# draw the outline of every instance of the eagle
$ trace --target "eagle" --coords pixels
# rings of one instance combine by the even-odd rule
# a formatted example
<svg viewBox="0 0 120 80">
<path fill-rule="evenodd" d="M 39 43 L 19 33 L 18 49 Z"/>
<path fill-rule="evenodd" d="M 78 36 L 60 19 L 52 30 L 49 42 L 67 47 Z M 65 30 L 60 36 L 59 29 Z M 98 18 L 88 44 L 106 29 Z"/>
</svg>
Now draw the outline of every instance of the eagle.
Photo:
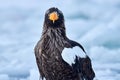
<svg viewBox="0 0 120 80">
<path fill-rule="evenodd" d="M 84 52 L 86 53 L 82 45 L 75 41 L 69 39 L 66 35 L 66 30 L 64 22 L 64 16 L 62 12 L 58 8 L 54 7 L 52 7 L 47 10 L 45 14 L 45 18 L 44 21 L 42 34 L 40 39 L 36 45 L 34 49 L 36 60 L 36 61 L 40 74 L 42 80 L 44 79 L 47 80 L 93 80 L 93 79 L 95 76 L 95 74 L 92 68 L 91 61 L 89 57 L 87 56 L 84 58 L 79 57 L 81 56 L 76 56 L 73 64 L 69 64 L 64 60 L 62 56 L 62 52 L 64 49 L 65 48 L 72 48 L 76 46 L 80 47 L 83 51 Z"/>
</svg>

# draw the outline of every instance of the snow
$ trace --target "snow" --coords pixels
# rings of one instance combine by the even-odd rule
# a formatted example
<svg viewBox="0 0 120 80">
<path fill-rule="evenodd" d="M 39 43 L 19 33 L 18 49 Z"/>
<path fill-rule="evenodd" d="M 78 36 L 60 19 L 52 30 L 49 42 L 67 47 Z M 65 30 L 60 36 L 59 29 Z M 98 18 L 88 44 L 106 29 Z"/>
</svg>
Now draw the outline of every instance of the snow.
<svg viewBox="0 0 120 80">
<path fill-rule="evenodd" d="M 119 57 L 120 49 L 120 35 L 119 37 L 120 31 L 120 0 L 64 0 L 59 0 L 61 1 L 55 0 L 22 0 L 0 0 L 0 80 L 39 80 L 39 74 L 35 59 L 34 52 L 34 47 L 37 42 L 40 38 L 42 30 L 42 27 L 44 19 L 44 14 L 47 9 L 54 6 L 59 8 L 64 13 L 67 35 L 69 38 L 82 44 L 85 49 L 92 60 L 93 67 L 95 71 L 97 80 L 119 80 L 120 78 L 120 61 Z M 62 55 L 66 61 L 68 61 L 71 65 L 71 63 L 74 59 L 74 55 L 76 54 L 77 55 L 84 56 L 84 54 L 81 49 L 80 49 L 76 47 L 72 49 L 66 49 L 64 50 Z"/>
<path fill-rule="evenodd" d="M 38 70 L 32 69 L 30 71 L 30 78 L 29 76 L 28 80 L 35 80 L 33 79 L 39 80 L 40 76 L 39 77 L 39 72 L 37 71 Z"/>
<path fill-rule="evenodd" d="M 9 76 L 6 74 L 1 74 L 0 76 L 0 80 L 9 80 Z"/>
</svg>

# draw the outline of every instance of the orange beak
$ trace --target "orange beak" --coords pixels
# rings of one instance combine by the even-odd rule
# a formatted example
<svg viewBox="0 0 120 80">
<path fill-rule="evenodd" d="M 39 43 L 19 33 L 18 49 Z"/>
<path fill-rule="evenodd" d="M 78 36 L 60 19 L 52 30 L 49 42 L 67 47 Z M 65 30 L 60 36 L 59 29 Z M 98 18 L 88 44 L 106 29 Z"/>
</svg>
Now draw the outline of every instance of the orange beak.
<svg viewBox="0 0 120 80">
<path fill-rule="evenodd" d="M 59 17 L 58 16 L 57 12 L 52 12 L 51 14 L 50 12 L 49 19 L 53 21 L 53 23 L 57 20 L 58 20 Z"/>
</svg>

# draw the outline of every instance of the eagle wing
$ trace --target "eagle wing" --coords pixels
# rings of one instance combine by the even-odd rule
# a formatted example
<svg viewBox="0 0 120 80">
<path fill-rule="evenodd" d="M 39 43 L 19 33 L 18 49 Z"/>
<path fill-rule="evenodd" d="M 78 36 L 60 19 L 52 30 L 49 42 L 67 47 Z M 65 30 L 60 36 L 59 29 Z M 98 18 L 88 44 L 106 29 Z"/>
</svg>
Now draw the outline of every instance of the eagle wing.
<svg viewBox="0 0 120 80">
<path fill-rule="evenodd" d="M 34 50 L 35 55 L 36 59 L 36 61 L 40 74 L 40 75 L 42 79 L 43 80 L 44 76 L 45 78 L 44 74 L 42 70 L 42 60 L 41 56 L 40 58 L 41 54 L 40 41 L 39 41 L 35 47 Z"/>
<path fill-rule="evenodd" d="M 71 40 L 67 38 L 67 40 L 65 46 L 67 48 L 72 48 L 77 46 L 81 48 L 84 53 L 86 54 L 85 50 L 81 44 L 75 41 Z"/>
</svg>

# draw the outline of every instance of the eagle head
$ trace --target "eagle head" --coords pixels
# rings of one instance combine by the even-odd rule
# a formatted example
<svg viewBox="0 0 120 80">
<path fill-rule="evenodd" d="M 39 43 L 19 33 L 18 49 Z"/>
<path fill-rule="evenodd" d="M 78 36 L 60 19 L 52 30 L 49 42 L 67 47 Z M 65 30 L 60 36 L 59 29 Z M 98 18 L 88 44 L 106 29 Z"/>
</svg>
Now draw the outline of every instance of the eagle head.
<svg viewBox="0 0 120 80">
<path fill-rule="evenodd" d="M 44 23 L 48 26 L 51 27 L 55 27 L 53 28 L 57 27 L 60 27 L 63 23 L 64 25 L 64 17 L 62 11 L 61 11 L 57 8 L 53 7 L 49 9 L 48 9 L 45 14 L 45 19 Z"/>
</svg>

